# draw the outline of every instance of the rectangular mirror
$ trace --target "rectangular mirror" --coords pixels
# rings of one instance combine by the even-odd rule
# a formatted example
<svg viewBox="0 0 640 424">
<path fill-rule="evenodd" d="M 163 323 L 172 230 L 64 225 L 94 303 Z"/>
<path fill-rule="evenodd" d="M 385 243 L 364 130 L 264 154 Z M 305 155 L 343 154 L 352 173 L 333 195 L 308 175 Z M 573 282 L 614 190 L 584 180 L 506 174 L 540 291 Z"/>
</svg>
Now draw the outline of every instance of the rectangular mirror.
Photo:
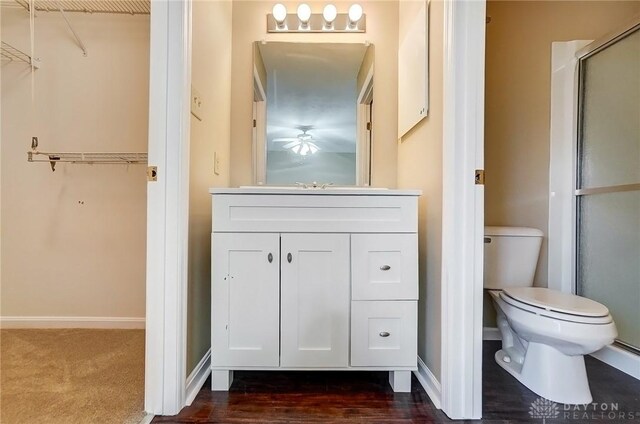
<svg viewBox="0 0 640 424">
<path fill-rule="evenodd" d="M 253 105 L 254 131 L 254 175 L 257 184 L 278 185 L 311 184 L 357 185 L 366 186 L 370 184 L 370 163 L 372 134 L 374 50 L 373 46 L 360 43 L 312 43 L 256 42 L 254 46 L 254 101 Z"/>
</svg>

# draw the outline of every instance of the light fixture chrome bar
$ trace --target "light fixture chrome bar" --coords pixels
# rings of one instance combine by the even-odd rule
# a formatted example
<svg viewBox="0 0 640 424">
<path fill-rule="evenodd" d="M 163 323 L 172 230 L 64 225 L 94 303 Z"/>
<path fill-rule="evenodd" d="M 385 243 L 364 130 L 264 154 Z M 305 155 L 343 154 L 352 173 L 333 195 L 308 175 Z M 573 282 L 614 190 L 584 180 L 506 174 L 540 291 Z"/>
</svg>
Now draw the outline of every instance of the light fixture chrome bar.
<svg viewBox="0 0 640 424">
<path fill-rule="evenodd" d="M 586 188 L 575 190 L 575 195 L 578 196 L 598 194 L 616 193 L 620 192 L 635 191 L 640 191 L 640 183 L 635 184 L 630 184 L 602 187 Z"/>
<path fill-rule="evenodd" d="M 323 15 L 320 13 L 313 13 L 305 29 L 302 25 L 297 14 L 287 14 L 284 22 L 280 27 L 272 14 L 267 14 L 267 32 L 272 33 L 366 33 L 366 16 L 364 13 L 355 25 L 351 26 L 347 13 L 338 13 L 331 28 L 327 28 Z"/>
<path fill-rule="evenodd" d="M 83 53 L 83 56 L 87 57 L 87 52 L 86 48 L 84 44 L 72 26 L 66 15 L 66 14 L 59 1 L 56 1 L 56 4 L 62 16 L 66 23 L 76 40 Z"/>
</svg>

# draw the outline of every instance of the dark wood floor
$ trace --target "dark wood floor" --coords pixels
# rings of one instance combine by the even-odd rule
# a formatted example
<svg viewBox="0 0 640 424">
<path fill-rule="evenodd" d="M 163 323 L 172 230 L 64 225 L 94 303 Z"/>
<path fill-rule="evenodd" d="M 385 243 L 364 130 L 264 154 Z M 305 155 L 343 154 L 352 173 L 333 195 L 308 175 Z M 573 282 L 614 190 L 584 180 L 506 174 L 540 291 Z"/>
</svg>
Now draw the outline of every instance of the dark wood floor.
<svg viewBox="0 0 640 424">
<path fill-rule="evenodd" d="M 210 380 L 205 384 L 192 405 L 174 417 L 156 417 L 152 423 L 390 423 L 452 423 L 441 411 L 435 408 L 417 380 L 413 377 L 411 393 L 394 393 L 387 384 L 388 373 L 368 372 L 236 372 L 230 392 L 210 392 Z M 594 402 L 601 404 L 618 403 L 618 411 L 613 419 L 598 407 L 594 410 L 565 412 L 563 405 L 559 405 L 559 419 L 546 419 L 547 423 L 563 422 L 572 424 L 601 422 L 616 423 L 640 423 L 640 382 L 590 357 L 586 361 Z M 542 419 L 531 419 L 529 408 L 538 397 L 518 382 L 494 362 L 493 355 L 500 346 L 499 342 L 485 342 L 483 361 L 483 420 L 474 422 L 491 423 L 542 422 Z"/>
</svg>

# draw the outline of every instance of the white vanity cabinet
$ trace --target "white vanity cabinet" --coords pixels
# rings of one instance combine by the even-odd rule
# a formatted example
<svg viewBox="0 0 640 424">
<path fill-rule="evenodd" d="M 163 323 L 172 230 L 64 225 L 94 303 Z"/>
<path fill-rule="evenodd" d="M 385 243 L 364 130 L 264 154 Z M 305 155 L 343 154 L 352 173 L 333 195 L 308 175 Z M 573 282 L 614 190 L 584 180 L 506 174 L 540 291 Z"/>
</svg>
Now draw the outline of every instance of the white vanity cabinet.
<svg viewBox="0 0 640 424">
<path fill-rule="evenodd" d="M 417 310 L 418 288 L 417 242 L 417 191 L 348 188 L 312 189 L 255 187 L 234 189 L 211 189 L 213 204 L 212 263 L 212 389 L 228 390 L 235 370 L 390 370 L 390 382 L 396 391 L 410 391 L 410 374 L 416 369 L 417 349 Z"/>
</svg>

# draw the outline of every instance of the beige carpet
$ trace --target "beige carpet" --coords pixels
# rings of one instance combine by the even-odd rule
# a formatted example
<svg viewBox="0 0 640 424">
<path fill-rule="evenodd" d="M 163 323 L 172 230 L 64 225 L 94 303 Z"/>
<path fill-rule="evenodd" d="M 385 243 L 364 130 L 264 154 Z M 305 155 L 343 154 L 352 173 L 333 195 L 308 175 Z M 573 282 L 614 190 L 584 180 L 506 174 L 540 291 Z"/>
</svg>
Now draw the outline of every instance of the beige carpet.
<svg viewBox="0 0 640 424">
<path fill-rule="evenodd" d="M 0 333 L 0 423 L 5 424 L 37 423 L 58 424 L 108 424 L 137 423 L 143 418 L 144 374 L 144 330 L 99 330 L 77 329 L 43 330 L 12 330 L 2 329 Z"/>
</svg>

